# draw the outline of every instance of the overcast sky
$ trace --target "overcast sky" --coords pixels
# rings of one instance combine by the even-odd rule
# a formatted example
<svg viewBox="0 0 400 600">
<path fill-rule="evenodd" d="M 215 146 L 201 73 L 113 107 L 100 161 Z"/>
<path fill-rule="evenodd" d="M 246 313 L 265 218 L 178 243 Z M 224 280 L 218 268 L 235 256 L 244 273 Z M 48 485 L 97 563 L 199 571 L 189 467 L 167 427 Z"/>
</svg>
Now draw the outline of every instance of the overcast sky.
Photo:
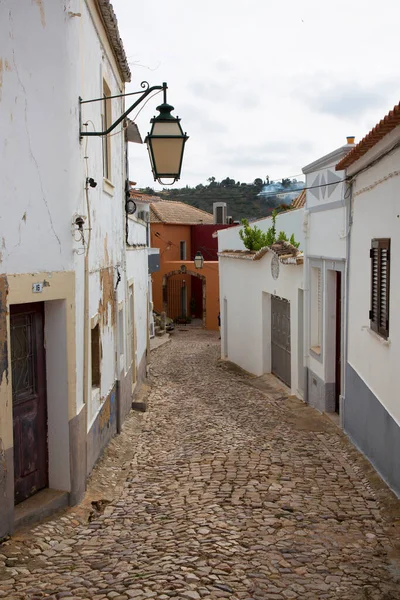
<svg viewBox="0 0 400 600">
<path fill-rule="evenodd" d="M 136 91 L 143 79 L 154 85 L 168 82 L 168 102 L 175 107 L 183 128 L 190 137 L 186 145 L 181 180 L 175 186 L 205 184 L 211 175 L 218 180 L 228 177 L 244 182 L 252 182 L 256 177 L 276 179 L 298 175 L 304 166 L 344 144 L 348 135 L 356 135 L 356 143 L 400 101 L 399 54 L 400 0 L 336 0 L 330 4 L 323 0 L 155 0 L 112 0 L 132 74 L 132 83 L 127 86 L 127 91 Z M 130 144 L 130 179 L 136 181 L 139 187 L 149 186 L 161 189 L 153 180 L 145 146 Z M 160 94 L 149 101 L 136 120 L 143 138 L 149 130 L 149 122 L 162 98 Z"/>
</svg>

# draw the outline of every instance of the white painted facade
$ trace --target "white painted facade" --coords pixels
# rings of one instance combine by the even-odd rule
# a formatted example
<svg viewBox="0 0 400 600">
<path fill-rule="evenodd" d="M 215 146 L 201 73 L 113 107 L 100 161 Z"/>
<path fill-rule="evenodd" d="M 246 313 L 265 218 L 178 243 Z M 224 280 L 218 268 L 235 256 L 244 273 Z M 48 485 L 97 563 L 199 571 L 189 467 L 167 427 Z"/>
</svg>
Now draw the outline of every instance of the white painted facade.
<svg viewBox="0 0 400 600">
<path fill-rule="evenodd" d="M 400 141 L 400 127 L 397 127 L 362 158 L 348 168 L 347 172 L 350 177 L 354 176 L 352 191 L 353 204 L 352 209 L 351 247 L 349 273 L 348 362 L 400 427 L 400 406 L 397 379 L 400 351 L 400 316 L 396 309 L 400 304 L 400 272 L 398 261 L 400 254 L 400 180 L 399 172 L 400 158 L 399 147 L 373 165 L 369 164 Z M 373 238 L 389 238 L 391 242 L 389 337 L 385 340 L 371 329 L 369 320 L 371 280 L 371 267 L 369 253 Z M 359 171 L 365 168 L 366 170 L 355 175 Z"/>
<path fill-rule="evenodd" d="M 306 179 L 306 200 L 304 226 L 305 241 L 304 248 L 305 259 L 304 332 L 304 360 L 306 388 L 305 398 L 313 406 L 321 411 L 334 412 L 338 407 L 339 394 L 344 390 L 344 336 L 336 331 L 344 332 L 345 316 L 346 265 L 348 241 L 349 195 L 344 172 L 335 171 L 336 164 L 353 148 L 355 144 L 347 144 L 303 168 Z"/>
<path fill-rule="evenodd" d="M 284 298 L 290 302 L 291 362 L 291 393 L 303 396 L 302 373 L 299 369 L 299 358 L 303 355 L 301 328 L 298 321 L 302 319 L 302 311 L 298 309 L 302 305 L 303 283 L 303 264 L 279 264 L 279 278 L 274 279 L 271 269 L 271 263 L 274 253 L 270 250 L 258 260 L 249 260 L 244 254 L 241 258 L 239 253 L 232 253 L 232 257 L 222 253 L 229 250 L 243 250 L 244 246 L 239 236 L 240 226 L 218 231 L 221 316 L 221 356 L 237 364 L 244 369 L 258 376 L 271 372 L 271 295 Z M 289 237 L 293 232 L 301 248 L 304 241 L 302 230 L 304 210 L 301 209 L 278 215 L 276 223 L 277 232 L 283 230 Z M 272 224 L 271 217 L 253 223 L 265 232 Z"/>
<path fill-rule="evenodd" d="M 112 39 L 112 28 L 108 24 L 110 6 L 108 0 L 68 0 L 62 3 L 45 0 L 23 4 L 8 0 L 0 7 L 0 36 L 2 43 L 0 62 L 0 127 L 2 134 L 0 153 L 0 176 L 2 183 L 0 222 L 0 265 L 7 301 L 5 327 L 10 346 L 10 305 L 44 302 L 47 388 L 49 486 L 70 492 L 72 502 L 81 496 L 83 482 L 111 434 L 118 429 L 130 405 L 131 394 L 145 372 L 148 334 L 148 239 L 145 222 L 130 218 L 126 237 L 125 191 L 127 143 L 122 123 L 113 131 L 107 142 L 101 137 L 79 137 L 80 120 L 79 99 L 88 100 L 123 93 L 129 72 L 119 40 Z M 12 422 L 11 377 L 0 374 L 0 442 L 5 451 L 13 447 Z M 82 131 L 102 131 L 104 123 L 105 102 L 82 104 Z M 92 380 L 92 330 L 97 327 L 100 333 L 100 379 L 95 386 Z M 109 124 L 124 112 L 125 98 L 115 98 L 107 102 Z M 33 294 L 32 283 L 46 281 L 41 293 Z M 126 397 L 124 406 L 115 406 L 117 395 Z M 87 437 L 88 457 L 76 456 L 86 445 Z M 103 144 L 108 150 L 107 169 L 104 165 Z M 78 215 L 84 219 L 82 232 L 76 224 Z M 126 381 L 134 365 L 133 385 Z M 92 188 L 86 178 L 93 178 L 97 185 Z M 9 350 L 5 364 L 11 367 Z M 126 241 L 137 248 L 127 250 Z M 133 305 L 128 303 L 133 289 Z"/>
</svg>

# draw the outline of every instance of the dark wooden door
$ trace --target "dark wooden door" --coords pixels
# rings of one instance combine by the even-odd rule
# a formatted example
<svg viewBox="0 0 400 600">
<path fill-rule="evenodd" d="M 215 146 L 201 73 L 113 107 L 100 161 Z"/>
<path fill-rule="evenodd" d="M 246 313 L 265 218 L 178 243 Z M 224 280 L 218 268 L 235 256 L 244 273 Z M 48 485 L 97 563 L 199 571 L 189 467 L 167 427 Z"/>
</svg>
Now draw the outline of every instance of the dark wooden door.
<svg viewBox="0 0 400 600">
<path fill-rule="evenodd" d="M 336 272 L 336 345 L 335 376 L 335 411 L 339 414 L 339 404 L 341 392 L 341 369 L 342 363 L 341 356 L 342 324 L 341 320 L 342 308 L 342 276 L 341 272 Z"/>
<path fill-rule="evenodd" d="M 290 387 L 291 385 L 291 347 L 290 324 L 290 301 L 273 295 L 271 298 L 271 372 L 279 378 Z"/>
<path fill-rule="evenodd" d="M 43 302 L 11 306 L 10 316 L 11 334 L 12 392 L 13 408 L 14 460 L 14 487 L 16 504 L 24 500 L 48 485 L 47 450 L 47 417 L 45 363 L 44 336 L 44 317 Z"/>
</svg>

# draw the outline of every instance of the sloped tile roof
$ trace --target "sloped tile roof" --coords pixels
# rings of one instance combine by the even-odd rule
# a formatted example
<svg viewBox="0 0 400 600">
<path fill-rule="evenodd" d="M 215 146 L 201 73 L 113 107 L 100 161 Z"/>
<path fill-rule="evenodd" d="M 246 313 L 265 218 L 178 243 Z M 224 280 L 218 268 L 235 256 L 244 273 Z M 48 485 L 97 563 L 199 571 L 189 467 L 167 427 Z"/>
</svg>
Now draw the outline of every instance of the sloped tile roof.
<svg viewBox="0 0 400 600">
<path fill-rule="evenodd" d="M 299 195 L 292 201 L 292 208 L 295 209 L 302 208 L 305 206 L 306 202 L 306 191 L 304 188 Z"/>
<path fill-rule="evenodd" d="M 336 170 L 344 170 L 355 162 L 364 155 L 385 136 L 398 126 L 400 125 L 400 102 L 367 134 L 336 166 Z"/>
<path fill-rule="evenodd" d="M 282 240 L 277 240 L 272 246 L 263 248 L 256 252 L 247 250 L 225 250 L 219 253 L 218 256 L 229 258 L 234 258 L 255 261 L 260 260 L 266 253 L 270 251 L 277 255 L 283 264 L 303 264 L 304 258 L 303 253 L 290 243 Z"/>
<path fill-rule="evenodd" d="M 146 194 L 141 194 L 143 193 L 131 189 L 130 192 L 130 196 L 133 200 L 144 203 L 148 203 L 159 202 L 163 199 L 157 196 L 150 196 Z"/>
<path fill-rule="evenodd" d="M 98 6 L 102 17 L 109 41 L 116 59 L 121 73 L 125 82 L 131 82 L 131 73 L 122 40 L 119 33 L 117 19 L 112 5 L 109 0 L 98 0 Z"/>
<path fill-rule="evenodd" d="M 195 207 L 189 205 L 182 202 L 161 200 L 161 201 L 151 204 L 150 209 L 151 213 L 150 218 L 150 222 L 153 223 L 159 222 L 167 224 L 185 224 L 189 225 L 206 224 L 213 224 L 213 215 Z"/>
</svg>

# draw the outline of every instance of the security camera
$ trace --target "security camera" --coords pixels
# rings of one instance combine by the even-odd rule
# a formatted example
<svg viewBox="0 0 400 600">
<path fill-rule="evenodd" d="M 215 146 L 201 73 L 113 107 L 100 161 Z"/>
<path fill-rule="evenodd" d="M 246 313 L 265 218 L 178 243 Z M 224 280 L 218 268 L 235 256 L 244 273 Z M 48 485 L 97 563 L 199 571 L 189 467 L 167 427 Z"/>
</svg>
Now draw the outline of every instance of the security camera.
<svg viewBox="0 0 400 600">
<path fill-rule="evenodd" d="M 88 177 L 86 181 L 88 183 L 90 187 L 95 188 L 97 186 L 97 182 L 92 178 L 90 178 Z"/>
</svg>

